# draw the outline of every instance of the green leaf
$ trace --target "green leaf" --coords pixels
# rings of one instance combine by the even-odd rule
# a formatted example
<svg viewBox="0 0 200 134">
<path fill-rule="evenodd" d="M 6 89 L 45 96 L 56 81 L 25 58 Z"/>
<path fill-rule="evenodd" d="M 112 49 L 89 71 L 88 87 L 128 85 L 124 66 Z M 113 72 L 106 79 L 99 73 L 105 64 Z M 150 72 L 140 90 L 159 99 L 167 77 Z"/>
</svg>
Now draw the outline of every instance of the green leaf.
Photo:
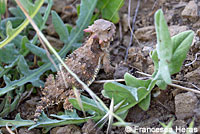
<svg viewBox="0 0 200 134">
<path fill-rule="evenodd" d="M 155 77 L 158 71 L 159 67 L 158 61 L 159 63 L 158 55 L 156 49 L 154 50 L 150 53 L 150 57 L 152 58 L 154 65 L 154 73 L 152 75 L 153 79 Z"/>
<path fill-rule="evenodd" d="M 50 62 L 47 56 L 46 50 L 43 49 L 35 45 L 31 44 L 27 43 L 29 44 L 26 44 L 26 47 L 33 53 L 42 59 L 42 61 L 46 63 L 49 62 Z"/>
<path fill-rule="evenodd" d="M 60 119 L 72 119 L 79 118 L 78 113 L 77 115 L 76 110 L 71 111 L 65 110 L 65 113 L 61 115 L 58 115 L 52 114 L 49 116 L 54 117 Z"/>
<path fill-rule="evenodd" d="M 120 18 L 119 17 L 118 11 L 124 4 L 124 0 L 98 0 L 97 7 L 101 12 L 102 16 L 102 18 L 112 21 L 114 23 L 118 23 Z"/>
<path fill-rule="evenodd" d="M 179 72 L 181 69 L 182 64 L 186 57 L 193 40 L 194 36 L 194 32 L 190 30 L 178 34 L 172 37 L 173 48 L 173 52 L 171 60 L 168 65 L 169 69 L 170 75 L 172 75 Z M 154 63 L 154 72 L 153 77 L 155 77 L 157 75 L 159 67 L 158 63 L 159 63 L 158 55 L 156 50 L 154 50 L 151 56 Z M 167 85 L 164 80 L 158 80 L 156 84 L 162 89 L 166 89 Z M 163 65 L 162 63 L 160 66 Z M 164 70 L 163 68 L 162 70 Z"/>
<path fill-rule="evenodd" d="M 23 57 L 19 59 L 18 65 L 20 72 L 25 76 L 23 77 L 27 77 L 34 73 L 35 70 L 29 70 L 29 65 L 28 67 L 27 63 Z M 32 78 L 29 82 L 32 82 L 30 83 L 34 84 L 32 85 L 37 87 L 41 85 L 40 81 L 41 82 L 40 80 L 39 82 L 39 77 L 37 76 L 33 77 Z M 40 83 L 37 83 L 38 82 Z"/>
<path fill-rule="evenodd" d="M 109 97 L 110 98 L 114 97 L 114 104 L 116 104 L 122 101 L 123 100 L 125 100 L 125 102 L 130 102 L 128 103 L 137 102 L 138 100 L 137 90 L 144 89 L 146 88 L 142 87 L 138 88 L 138 89 L 133 87 L 127 86 L 124 85 L 116 82 L 108 82 L 104 84 L 104 89 L 106 93 Z"/>
<path fill-rule="evenodd" d="M 37 83 L 34 83 L 34 82 L 39 80 L 41 75 L 45 72 L 48 67 L 49 67 L 48 64 L 46 64 L 41 67 L 37 69 L 32 70 L 28 70 L 26 64 L 27 66 L 27 64 L 22 56 L 20 58 L 20 62 L 18 64 L 20 71 L 25 74 L 25 76 L 18 80 L 11 81 L 7 84 L 6 85 L 4 88 L 0 88 L 0 96 L 1 96 L 6 93 L 13 90 L 14 89 L 25 84 L 26 83 L 30 82 L 32 83 L 38 87 Z M 6 75 L 5 77 L 4 75 L 4 80 L 7 79 Z"/>
<path fill-rule="evenodd" d="M 149 84 L 150 86 L 151 80 L 140 80 L 136 78 L 128 73 L 126 73 L 124 77 L 126 85 L 138 88 L 140 87 L 144 87 L 148 90 L 150 89 Z M 150 105 L 151 98 L 151 94 L 149 93 L 146 98 L 144 98 L 139 104 L 138 102 L 139 107 L 143 109 L 144 111 L 148 110 L 148 109 Z"/>
<path fill-rule="evenodd" d="M 9 10 L 15 17 L 20 17 L 25 18 L 25 16 L 21 9 L 18 7 L 10 7 Z"/>
<path fill-rule="evenodd" d="M 7 38 L 5 39 L 1 42 L 0 43 L 0 48 L 1 48 L 7 44 L 17 36 L 28 24 L 29 22 L 27 18 L 21 25 L 14 29 L 12 27 L 11 23 L 8 22 L 6 30 L 7 31 L 6 35 L 7 33 Z M 22 4 L 26 7 L 24 8 L 29 8 L 28 12 L 29 12 L 30 17 L 33 18 L 37 13 L 42 5 L 44 1 L 45 0 L 36 0 L 35 3 L 35 4 L 28 5 L 29 1 L 28 3 L 27 0 L 21 0 Z M 28 7 L 29 5 L 31 7 Z M 26 6 L 27 4 L 28 6 Z"/>
<path fill-rule="evenodd" d="M 172 129 L 172 131 L 170 131 L 170 133 L 171 134 L 176 134 L 176 133 L 173 129 L 172 128 L 172 127 L 174 119 L 172 119 L 166 126 L 164 123 L 160 122 L 160 123 L 164 128 L 165 132 L 164 130 L 163 134 L 168 134 L 169 132 L 170 129 L 171 130 Z"/>
<path fill-rule="evenodd" d="M 171 83 L 171 79 L 170 74 L 168 67 L 169 62 L 171 61 L 172 55 L 173 46 L 167 24 L 164 17 L 162 10 L 158 10 L 155 14 L 155 24 L 157 39 L 157 48 L 156 48 L 159 60 L 159 67 L 158 74 L 156 75 L 160 75 L 165 82 L 169 84 Z"/>
<path fill-rule="evenodd" d="M 19 60 L 20 56 L 16 58 L 10 65 L 4 66 L 5 67 L 1 69 L 3 70 L 0 71 L 0 78 L 4 75 L 12 68 L 16 65 L 17 65 L 17 64 Z"/>
<path fill-rule="evenodd" d="M 21 96 L 24 91 L 24 87 L 23 86 L 19 88 L 21 89 L 16 91 L 17 95 L 15 97 L 13 95 L 13 93 L 12 92 L 8 92 L 5 98 L 3 99 L 6 99 L 6 104 L 5 102 L 4 108 L 0 114 L 0 117 L 5 117 L 10 113 L 14 111 L 17 107 L 20 100 Z M 10 81 L 11 80 L 7 79 L 6 83 L 7 85 Z M 13 98 L 13 96 L 14 98 L 14 99 L 11 103 L 11 101 Z"/>
<path fill-rule="evenodd" d="M 76 27 L 71 30 L 73 31 L 71 31 L 69 40 L 71 40 L 71 43 L 69 44 L 73 44 L 75 42 L 72 40 L 76 40 L 77 42 L 81 40 L 83 36 L 83 29 L 85 29 L 90 23 L 91 17 L 92 19 L 93 12 L 96 6 L 97 0 L 81 0 L 80 9 L 80 13 L 77 21 L 76 22 Z"/>
<path fill-rule="evenodd" d="M 191 45 L 193 41 L 194 36 L 194 32 L 190 30 L 188 31 L 187 31 L 180 33 L 179 34 L 172 37 L 173 47 L 173 55 L 171 61 L 169 65 L 170 74 L 174 74 L 180 71 L 181 69 L 182 64 L 186 57 Z"/>
<path fill-rule="evenodd" d="M 27 49 L 26 44 L 29 43 L 30 43 L 30 42 L 26 36 L 23 36 L 20 41 L 20 54 L 24 55 L 26 53 Z M 16 38 L 13 40 L 14 41 Z M 17 35 L 17 37 L 18 37 L 18 36 Z"/>
<path fill-rule="evenodd" d="M 1 118 L 0 121 L 0 127 L 5 127 L 8 123 L 8 126 L 12 126 L 12 123 L 15 127 L 16 128 L 23 126 L 30 126 L 34 124 L 35 124 L 35 122 L 30 120 L 25 120 L 21 119 L 20 114 L 17 114 L 15 118 L 15 120 L 5 120 Z"/>
<path fill-rule="evenodd" d="M 193 133 L 198 131 L 198 129 L 196 128 L 194 128 L 194 122 L 195 118 L 193 118 L 193 119 L 190 123 L 188 128 L 187 129 L 186 134 L 193 134 Z"/>
<path fill-rule="evenodd" d="M 54 26 L 54 28 L 58 34 L 60 38 L 60 40 L 64 42 L 65 44 L 68 43 L 68 39 L 69 35 L 68 29 L 65 25 L 62 20 L 55 11 L 50 12 L 52 13 L 52 22 Z"/>
<path fill-rule="evenodd" d="M 155 24 L 157 39 L 157 46 L 156 50 L 157 48 L 158 57 L 159 59 L 165 61 L 165 62 L 169 62 L 171 60 L 172 56 L 172 50 L 173 48 L 171 39 L 167 24 L 163 14 L 162 10 L 158 10 L 155 14 Z"/>
<path fill-rule="evenodd" d="M 6 27 L 8 22 L 10 21 L 12 25 L 13 28 L 15 28 L 19 26 L 23 21 L 24 19 L 20 17 L 10 17 L 8 18 L 7 18 L 1 21 L 1 25 L 0 25 L 3 32 L 6 33 L 6 29 L 8 29 Z"/>
<path fill-rule="evenodd" d="M 129 111 L 127 109 L 126 111 L 122 111 L 122 112 L 117 114 L 121 119 L 125 120 L 127 116 Z"/>
<path fill-rule="evenodd" d="M 5 13 L 6 9 L 6 5 L 5 0 L 0 0 L 0 16 Z"/>
<path fill-rule="evenodd" d="M 165 81 L 161 80 L 157 80 L 156 84 L 160 89 L 165 90 L 167 87 L 167 83 L 166 85 Z"/>
<path fill-rule="evenodd" d="M 167 84 L 171 84 L 171 77 L 168 66 L 168 63 L 162 60 L 160 61 L 159 62 L 159 67 L 158 74 L 163 78 L 160 80 L 164 80 Z M 158 78 L 159 80 L 159 75 Z"/>
<path fill-rule="evenodd" d="M 89 117 L 83 118 L 79 117 L 76 113 L 76 116 L 73 116 L 71 115 L 75 113 L 64 115 L 52 115 L 50 116 L 55 117 L 60 119 L 62 120 L 51 119 L 47 117 L 44 113 L 45 112 L 43 112 L 36 124 L 35 124 L 30 127 L 29 126 L 29 130 L 34 128 L 37 127 L 41 127 L 46 128 L 46 129 L 45 133 L 49 132 L 47 131 L 54 127 L 59 126 L 70 124 L 78 124 L 83 123 L 88 121 L 88 119 L 94 119 L 96 120 L 102 118 L 99 116 L 94 117 Z"/>
<path fill-rule="evenodd" d="M 120 122 L 116 122 L 111 125 L 116 126 L 122 127 L 122 126 L 126 127 L 129 126 L 133 126 L 133 124 L 131 123 L 126 122 L 124 123 Z"/>
<path fill-rule="evenodd" d="M 152 93 L 148 94 L 146 98 L 144 99 L 139 103 L 138 104 L 138 105 L 142 110 L 147 111 L 150 105 L 151 98 L 151 94 Z"/>
<path fill-rule="evenodd" d="M 149 82 L 148 89 L 147 91 L 146 88 L 140 87 L 140 89 L 139 87 L 137 91 L 138 101 L 133 101 L 129 104 L 127 106 L 127 104 L 119 108 L 115 113 L 117 114 L 127 110 L 131 108 L 139 103 L 147 97 L 151 92 L 151 91 L 155 85 L 157 80 L 152 80 L 150 84 Z M 130 97 L 127 97 L 127 99 L 130 99 Z"/>
<path fill-rule="evenodd" d="M 124 76 L 125 81 L 126 85 L 137 88 L 142 87 L 146 87 L 144 88 L 148 89 L 148 87 L 151 82 L 151 80 L 142 80 L 138 79 L 130 74 L 128 73 L 127 72 Z"/>
<path fill-rule="evenodd" d="M 8 45 L 3 48 L 0 48 L 0 62 L 7 63 L 5 64 L 10 64 L 16 60 L 18 58 L 19 54 L 18 50 L 16 49 L 13 43 L 9 43 Z"/>
<path fill-rule="evenodd" d="M 101 115 L 106 112 L 105 111 L 102 106 L 101 108 L 101 104 L 98 103 L 98 107 L 94 100 L 91 99 L 81 95 L 81 99 L 84 110 L 85 111 L 94 111 L 100 115 Z M 80 107 L 78 102 L 76 98 L 70 98 L 69 101 L 73 106 L 74 107 L 77 109 L 81 111 L 82 109 Z"/>
</svg>

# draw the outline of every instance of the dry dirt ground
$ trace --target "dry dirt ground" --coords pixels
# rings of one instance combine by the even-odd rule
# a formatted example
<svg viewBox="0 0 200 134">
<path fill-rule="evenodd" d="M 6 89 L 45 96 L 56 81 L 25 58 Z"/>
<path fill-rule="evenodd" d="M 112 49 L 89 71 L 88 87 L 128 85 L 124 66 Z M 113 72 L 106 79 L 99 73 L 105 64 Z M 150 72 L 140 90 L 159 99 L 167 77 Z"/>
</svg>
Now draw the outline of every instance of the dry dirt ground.
<svg viewBox="0 0 200 134">
<path fill-rule="evenodd" d="M 111 56 L 111 62 L 114 67 L 115 65 L 116 70 L 113 76 L 107 76 L 102 70 L 99 74 L 97 80 L 116 79 L 121 78 L 126 71 L 137 77 L 146 77 L 137 73 L 137 71 L 149 74 L 153 74 L 153 64 L 151 59 L 149 56 L 149 52 L 155 48 L 156 42 L 156 38 L 154 26 L 154 14 L 156 10 L 162 8 L 164 12 L 170 30 L 171 36 L 175 35 L 180 32 L 190 29 L 194 30 L 196 34 L 193 45 L 192 46 L 183 65 L 181 72 L 172 76 L 173 80 L 177 80 L 179 85 L 199 90 L 200 86 L 200 64 L 198 55 L 200 52 L 200 9 L 200 1 L 191 0 L 141 0 L 140 7 L 136 18 L 135 25 L 134 36 L 132 44 L 128 51 L 127 61 L 124 62 L 126 50 L 130 42 L 131 33 L 128 26 L 128 0 L 126 0 L 124 5 L 120 11 L 120 21 L 117 25 L 117 33 L 115 39 L 112 43 Z M 152 96 L 152 99 L 150 107 L 148 111 L 142 111 L 138 106 L 131 108 L 126 119 L 127 122 L 132 122 L 144 127 L 161 127 L 159 121 L 167 124 L 170 120 L 174 119 L 173 127 L 179 126 L 187 128 L 192 119 L 195 118 L 195 127 L 200 131 L 200 95 L 192 92 L 188 92 L 180 89 L 168 86 L 166 90 L 160 91 L 157 87 L 153 91 L 155 96 Z M 76 10 L 74 7 L 75 3 L 71 0 L 67 2 L 60 0 L 55 0 L 54 8 L 65 22 L 73 24 L 77 18 L 76 14 Z M 34 114 L 35 107 L 40 98 L 39 94 L 35 95 L 32 95 L 21 103 L 15 112 L 11 113 L 10 118 L 13 118 L 19 111 L 23 119 L 32 119 Z M 80 126 L 70 125 L 54 128 L 49 132 L 52 134 L 62 134 L 66 133 L 73 134 L 79 134 L 81 130 Z M 46 31 L 47 38 L 54 44 L 58 45 L 54 47 L 62 47 L 62 44 L 55 35 L 55 33 L 50 24 L 51 20 L 49 18 L 49 27 Z M 26 128 L 19 128 L 19 134 L 32 134 L 41 133 L 41 129 L 34 129 L 28 132 Z M 91 89 L 99 95 L 100 95 L 103 88 L 103 84 L 92 84 Z M 126 134 L 125 129 L 121 127 L 113 127 L 111 134 Z M 132 26 L 132 19 L 135 13 L 137 2 L 137 0 L 132 0 L 130 18 Z M 49 114 L 62 110 L 59 106 L 57 109 L 48 109 Z M 106 127 L 100 132 L 105 134 Z M 60 10 L 64 6 L 69 6 L 64 10 Z M 196 55 L 197 56 L 196 60 L 193 64 L 188 64 L 195 60 Z M 102 98 L 106 102 L 110 101 Z"/>
</svg>

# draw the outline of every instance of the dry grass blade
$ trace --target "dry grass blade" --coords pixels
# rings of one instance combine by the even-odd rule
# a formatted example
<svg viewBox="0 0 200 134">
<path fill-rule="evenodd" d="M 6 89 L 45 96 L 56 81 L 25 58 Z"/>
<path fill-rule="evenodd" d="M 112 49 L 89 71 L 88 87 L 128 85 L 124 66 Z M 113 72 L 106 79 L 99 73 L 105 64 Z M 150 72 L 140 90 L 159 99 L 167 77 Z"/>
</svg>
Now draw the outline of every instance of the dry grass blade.
<svg viewBox="0 0 200 134">
<path fill-rule="evenodd" d="M 199 94 L 200 94 L 200 91 L 190 88 L 185 87 L 175 84 L 167 84 L 170 86 L 174 87 L 187 91 L 193 92 Z M 137 73 L 150 77 L 151 77 L 151 75 L 141 72 L 137 71 Z M 173 80 L 172 81 L 173 83 Z"/>
<path fill-rule="evenodd" d="M 9 124 L 12 124 L 10 125 L 14 127 L 15 126 L 11 123 L 7 123 L 6 126 L 7 131 L 11 134 L 18 134 L 17 130 L 16 129 L 15 127 L 15 132 L 17 133 L 15 133 L 9 128 Z"/>
<path fill-rule="evenodd" d="M 113 121 L 113 115 L 111 114 L 109 114 L 109 118 L 107 130 L 107 134 L 109 134 L 110 133 Z M 114 111 L 114 99 L 112 98 L 110 106 L 110 110 L 109 113 L 113 113 Z"/>
<path fill-rule="evenodd" d="M 113 80 L 102 80 L 94 81 L 94 83 L 101 84 L 101 83 L 112 82 L 124 82 L 124 79 L 115 79 Z"/>
<path fill-rule="evenodd" d="M 200 54 L 200 53 L 196 53 L 195 55 L 195 59 L 190 63 L 184 65 L 186 66 L 189 66 L 196 62 L 197 59 Z"/>
<path fill-rule="evenodd" d="M 128 51 L 131 45 L 132 45 L 134 33 L 133 34 L 135 27 L 134 27 L 136 19 L 140 5 L 140 0 L 138 0 L 137 6 L 135 10 L 135 14 L 132 21 L 132 27 L 131 29 L 130 22 L 130 12 L 131 6 L 130 8 L 131 2 L 131 0 L 129 0 L 128 16 L 129 28 L 131 32 L 131 34 L 129 44 L 126 50 L 126 54 L 124 60 L 126 63 L 128 55 Z"/>
<path fill-rule="evenodd" d="M 22 5 L 19 0 L 16 0 L 16 2 L 23 12 L 28 19 L 32 25 L 34 29 L 35 29 L 39 39 L 42 45 L 46 51 L 47 55 L 49 59 L 52 63 L 58 72 L 58 69 L 55 63 L 51 57 L 51 56 L 42 39 L 41 38 L 40 34 L 40 30 L 34 22 L 32 18 L 30 17 L 28 13 Z"/>
<path fill-rule="evenodd" d="M 73 86 L 74 93 L 75 95 L 80 108 L 81 108 L 82 111 L 84 115 L 85 118 L 86 116 L 86 114 L 82 104 L 82 101 L 81 100 L 79 91 L 74 87 Z"/>
</svg>

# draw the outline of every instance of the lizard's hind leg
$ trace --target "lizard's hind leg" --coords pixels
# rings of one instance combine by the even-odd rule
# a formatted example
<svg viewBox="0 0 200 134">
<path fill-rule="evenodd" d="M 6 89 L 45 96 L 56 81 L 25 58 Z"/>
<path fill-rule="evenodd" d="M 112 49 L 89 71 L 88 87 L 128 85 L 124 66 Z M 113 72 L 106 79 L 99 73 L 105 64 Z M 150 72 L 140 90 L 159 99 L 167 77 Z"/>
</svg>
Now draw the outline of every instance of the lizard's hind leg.
<svg viewBox="0 0 200 134">
<path fill-rule="evenodd" d="M 44 97 L 42 97 L 41 100 L 37 106 L 36 109 L 34 116 L 34 121 L 37 122 L 39 117 L 40 117 L 41 114 L 44 110 L 46 108 L 49 106 L 49 101 L 50 103 L 49 99 L 48 99 Z"/>
</svg>

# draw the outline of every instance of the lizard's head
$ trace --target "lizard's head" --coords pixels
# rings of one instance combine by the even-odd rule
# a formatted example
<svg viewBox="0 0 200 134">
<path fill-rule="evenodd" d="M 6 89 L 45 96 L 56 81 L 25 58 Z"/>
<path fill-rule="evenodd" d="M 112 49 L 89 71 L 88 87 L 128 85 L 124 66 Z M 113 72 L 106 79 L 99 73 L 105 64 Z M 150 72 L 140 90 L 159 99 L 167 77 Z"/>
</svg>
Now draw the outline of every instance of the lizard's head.
<svg viewBox="0 0 200 134">
<path fill-rule="evenodd" d="M 95 21 L 93 25 L 89 26 L 88 28 L 83 31 L 88 32 L 92 34 L 91 36 L 94 38 L 99 40 L 99 44 L 105 47 L 109 47 L 110 46 L 105 46 L 104 45 L 108 44 L 110 43 L 106 43 L 112 41 L 115 33 L 116 28 L 114 24 L 111 22 L 107 21 L 103 19 L 99 19 Z"/>
</svg>

